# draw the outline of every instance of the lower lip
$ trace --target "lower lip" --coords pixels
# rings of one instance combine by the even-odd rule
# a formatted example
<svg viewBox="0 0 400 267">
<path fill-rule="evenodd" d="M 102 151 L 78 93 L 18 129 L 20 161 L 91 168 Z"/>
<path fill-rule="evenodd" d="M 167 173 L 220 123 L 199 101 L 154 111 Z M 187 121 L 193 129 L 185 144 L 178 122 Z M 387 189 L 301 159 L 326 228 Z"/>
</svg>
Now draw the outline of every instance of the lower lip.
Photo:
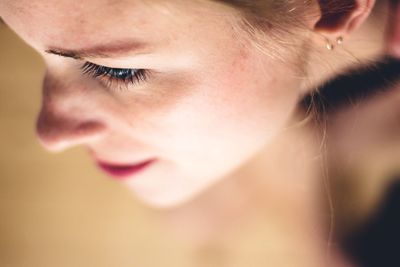
<svg viewBox="0 0 400 267">
<path fill-rule="evenodd" d="M 100 169 L 114 178 L 119 179 L 126 179 L 131 177 L 137 174 L 142 172 L 154 162 L 156 160 L 151 160 L 145 161 L 141 163 L 133 165 L 115 165 L 99 162 L 97 163 Z"/>
</svg>

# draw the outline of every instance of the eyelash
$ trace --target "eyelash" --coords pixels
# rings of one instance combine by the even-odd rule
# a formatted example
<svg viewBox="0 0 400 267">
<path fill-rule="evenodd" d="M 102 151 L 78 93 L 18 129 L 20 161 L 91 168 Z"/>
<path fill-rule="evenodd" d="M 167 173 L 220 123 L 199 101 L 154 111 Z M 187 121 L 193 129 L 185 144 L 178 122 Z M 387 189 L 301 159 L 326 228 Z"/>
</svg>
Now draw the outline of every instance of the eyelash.
<svg viewBox="0 0 400 267">
<path fill-rule="evenodd" d="M 111 88 L 115 87 L 115 82 L 120 89 L 122 84 L 127 90 L 130 85 L 134 86 L 147 81 L 149 74 L 147 70 L 143 69 L 133 69 L 111 68 L 95 64 L 90 62 L 86 62 L 81 68 L 84 74 L 88 75 L 95 79 L 99 79 L 102 83 L 103 81 L 107 87 Z"/>
</svg>

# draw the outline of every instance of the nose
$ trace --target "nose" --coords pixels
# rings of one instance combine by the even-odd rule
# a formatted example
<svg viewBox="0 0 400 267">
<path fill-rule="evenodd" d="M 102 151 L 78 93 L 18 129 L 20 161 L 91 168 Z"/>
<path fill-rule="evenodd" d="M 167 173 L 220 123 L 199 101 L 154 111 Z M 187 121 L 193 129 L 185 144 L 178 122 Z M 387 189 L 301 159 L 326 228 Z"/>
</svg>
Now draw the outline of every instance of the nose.
<svg viewBox="0 0 400 267">
<path fill-rule="evenodd" d="M 43 97 L 41 109 L 37 119 L 36 127 L 36 131 L 39 141 L 47 150 L 56 152 L 61 151 L 73 146 L 85 144 L 93 142 L 101 137 L 105 131 L 105 124 L 96 112 L 95 97 L 91 97 L 81 88 L 72 89 L 73 84 L 66 85 L 56 80 L 48 75 L 46 75 L 43 85 Z"/>
<path fill-rule="evenodd" d="M 90 143 L 96 140 L 104 130 L 104 126 L 100 123 L 96 121 L 76 119 L 64 117 L 60 115 L 55 115 L 50 112 L 44 111 L 42 110 L 37 120 L 36 129 L 37 135 L 40 142 L 47 150 L 56 152 L 61 151 L 73 146 Z"/>
</svg>

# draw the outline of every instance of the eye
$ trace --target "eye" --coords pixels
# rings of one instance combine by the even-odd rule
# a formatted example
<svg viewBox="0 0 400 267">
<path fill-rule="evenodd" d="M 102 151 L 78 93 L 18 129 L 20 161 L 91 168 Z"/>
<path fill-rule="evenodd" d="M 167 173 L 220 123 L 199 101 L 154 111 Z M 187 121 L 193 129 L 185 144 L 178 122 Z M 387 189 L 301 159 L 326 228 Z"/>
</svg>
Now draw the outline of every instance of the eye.
<svg viewBox="0 0 400 267">
<path fill-rule="evenodd" d="M 106 86 L 111 88 L 115 86 L 121 87 L 121 84 L 128 88 L 131 85 L 137 85 L 140 83 L 147 81 L 148 77 L 148 71 L 144 69 L 131 69 L 115 68 L 111 68 L 95 64 L 90 62 L 86 62 L 81 68 L 84 74 L 88 75 L 103 82 Z"/>
</svg>

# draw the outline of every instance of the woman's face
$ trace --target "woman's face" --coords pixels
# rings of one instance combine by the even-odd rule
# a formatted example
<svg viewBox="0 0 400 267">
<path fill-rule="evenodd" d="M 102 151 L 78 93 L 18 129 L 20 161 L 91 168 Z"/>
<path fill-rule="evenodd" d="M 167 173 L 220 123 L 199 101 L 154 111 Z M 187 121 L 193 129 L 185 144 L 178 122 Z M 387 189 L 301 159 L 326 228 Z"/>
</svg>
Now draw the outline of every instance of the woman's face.
<svg viewBox="0 0 400 267">
<path fill-rule="evenodd" d="M 139 198 L 151 205 L 163 207 L 182 203 L 232 171 L 258 152 L 283 127 L 295 105 L 299 92 L 299 80 L 292 64 L 285 64 L 248 45 L 239 31 L 232 26 L 235 15 L 233 9 L 211 2 L 179 0 L 158 1 L 122 0 L 2 0 L 0 4 L 0 15 L 10 27 L 43 56 L 47 67 L 43 88 L 43 101 L 37 124 L 37 133 L 42 144 L 51 151 L 59 151 L 72 146 L 81 145 L 87 147 L 95 162 L 107 173 L 129 185 Z M 286 62 L 293 61 L 288 53 Z"/>
</svg>

